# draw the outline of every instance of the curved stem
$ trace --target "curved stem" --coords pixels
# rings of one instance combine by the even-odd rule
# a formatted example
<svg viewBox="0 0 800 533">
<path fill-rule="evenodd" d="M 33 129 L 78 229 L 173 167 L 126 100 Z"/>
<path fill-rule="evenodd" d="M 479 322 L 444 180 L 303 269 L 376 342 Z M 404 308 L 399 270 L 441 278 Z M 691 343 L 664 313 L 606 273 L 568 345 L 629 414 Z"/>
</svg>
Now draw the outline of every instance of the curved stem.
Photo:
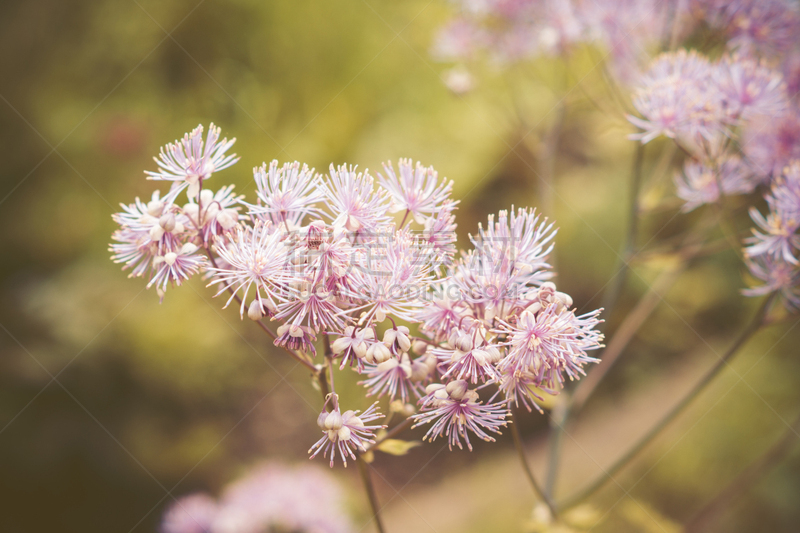
<svg viewBox="0 0 800 533">
<path fill-rule="evenodd" d="M 607 483 L 619 471 L 638 455 L 661 431 L 689 406 L 723 369 L 727 367 L 729 361 L 763 325 L 765 317 L 774 298 L 774 293 L 768 297 L 764 301 L 753 318 L 715 365 L 710 369 L 706 373 L 685 396 L 644 435 L 613 464 L 585 488 L 569 498 L 557 507 L 564 509 L 572 507 L 593 494 Z"/>
<path fill-rule="evenodd" d="M 626 317 L 612 337 L 609 343 L 602 353 L 599 364 L 595 365 L 585 378 L 579 381 L 571 398 L 571 410 L 573 414 L 580 411 L 601 381 L 628 345 L 640 328 L 662 300 L 662 293 L 674 283 L 688 266 L 688 261 L 684 261 L 662 273 L 655 281 L 648 292 L 642 297 L 636 306 Z"/>
<path fill-rule="evenodd" d="M 381 508 L 378 502 L 374 487 L 369 470 L 369 465 L 360 454 L 357 461 L 360 476 L 363 484 L 366 491 L 375 522 L 379 533 L 385 533 L 380 513 Z"/>
<path fill-rule="evenodd" d="M 691 518 L 684 528 L 684 533 L 701 533 L 709 530 L 716 518 L 733 504 L 735 500 L 750 488 L 764 475 L 785 457 L 793 448 L 798 438 L 797 432 L 800 428 L 800 415 L 791 426 L 788 426 L 781 439 L 737 476 L 732 482 Z"/>
<path fill-rule="evenodd" d="M 631 177 L 631 183 L 628 201 L 628 225 L 622 248 L 615 269 L 613 284 L 604 296 L 602 307 L 605 311 L 605 316 L 607 320 L 612 317 L 613 311 L 624 287 L 629 270 L 628 264 L 635 247 L 639 224 L 639 194 L 642 182 L 644 154 L 644 145 L 639 142 L 635 151 Z"/>
<path fill-rule="evenodd" d="M 558 517 L 556 508 L 551 499 L 547 497 L 537 481 L 527 460 L 521 438 L 517 426 L 516 417 L 512 408 L 510 429 L 518 456 L 528 479 L 537 497 L 547 505 L 554 519 Z"/>
</svg>

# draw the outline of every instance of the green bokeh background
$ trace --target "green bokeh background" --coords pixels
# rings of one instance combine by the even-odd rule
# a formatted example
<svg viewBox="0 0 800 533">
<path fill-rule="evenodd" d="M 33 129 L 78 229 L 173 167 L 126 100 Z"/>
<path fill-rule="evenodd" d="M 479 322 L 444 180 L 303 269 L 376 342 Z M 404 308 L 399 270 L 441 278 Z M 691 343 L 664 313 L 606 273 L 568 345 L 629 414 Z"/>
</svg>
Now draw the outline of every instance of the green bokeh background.
<svg viewBox="0 0 800 533">
<path fill-rule="evenodd" d="M 0 530 L 10 532 L 62 532 L 154 531 L 169 498 L 201 489 L 214 493 L 260 459 L 303 462 L 317 432 L 314 420 L 321 404 L 308 376 L 221 303 L 199 279 L 168 293 L 164 303 L 110 262 L 107 248 L 117 204 L 148 196 L 154 185 L 143 178 L 160 146 L 200 124 L 215 123 L 236 140 L 241 163 L 213 177 L 217 187 L 232 181 L 241 194 L 254 195 L 251 167 L 273 159 L 305 162 L 324 172 L 330 163 L 352 163 L 377 172 L 382 161 L 411 156 L 453 180 L 461 242 L 490 213 L 515 206 L 538 206 L 558 220 L 557 281 L 583 311 L 595 308 L 614 270 L 626 219 L 627 185 L 634 146 L 623 118 L 602 111 L 612 107 L 592 53 L 576 56 L 565 79 L 563 63 L 548 59 L 517 67 L 483 64 L 473 67 L 476 89 L 461 97 L 451 93 L 441 79 L 449 66 L 434 62 L 429 53 L 435 30 L 449 17 L 451 7 L 442 1 L 131 1 L 6 0 L 0 8 L 0 229 Z M 799 333 L 791 319 L 760 334 L 698 402 L 591 502 L 588 521 L 604 532 L 673 531 L 781 435 L 798 410 Z M 579 421 L 584 430 L 570 433 L 558 494 L 565 495 L 601 471 L 711 364 L 754 312 L 755 303 L 740 296 L 743 268 L 731 251 L 703 257 L 668 292 Z M 378 489 L 390 531 L 525 531 L 535 505 L 506 434 L 494 444 L 477 446 L 475 452 L 448 452 L 438 440 L 401 458 L 377 455 Z M 795 451 L 748 490 L 718 522 L 718 531 L 797 531 L 800 459 Z M 645 213 L 640 244 L 652 249 L 688 228 L 700 215 L 678 215 L 668 175 L 651 186 L 644 205 L 668 206 Z M 557 152 L 555 190 L 538 181 L 537 146 L 556 118 L 554 108 L 565 94 L 567 107 Z M 612 329 L 669 261 L 658 255 L 635 264 Z M 533 413 L 520 421 L 537 473 L 542 474 L 547 417 Z M 334 471 L 348 488 L 355 524 L 366 525 L 367 509 L 354 471 Z M 354 377 L 344 382 L 344 396 L 362 407 L 367 406 Z M 645 174 L 654 172 L 665 144 L 653 143 L 645 163 Z M 743 232 L 749 223 L 741 209 L 735 221 Z"/>
</svg>

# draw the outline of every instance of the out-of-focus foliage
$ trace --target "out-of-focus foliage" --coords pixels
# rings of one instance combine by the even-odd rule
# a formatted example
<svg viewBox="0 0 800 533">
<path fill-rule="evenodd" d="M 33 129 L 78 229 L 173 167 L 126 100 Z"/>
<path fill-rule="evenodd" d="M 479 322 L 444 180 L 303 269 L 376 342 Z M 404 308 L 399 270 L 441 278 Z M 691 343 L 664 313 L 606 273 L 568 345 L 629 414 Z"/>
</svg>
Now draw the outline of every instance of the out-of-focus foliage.
<svg viewBox="0 0 800 533">
<path fill-rule="evenodd" d="M 315 437 L 319 398 L 305 372 L 222 305 L 199 280 L 170 293 L 164 305 L 138 281 L 127 280 L 109 260 L 106 249 L 117 204 L 152 189 L 143 177 L 159 147 L 201 123 L 216 122 L 236 143 L 242 162 L 223 173 L 241 194 L 254 194 L 250 168 L 272 159 L 303 161 L 319 169 L 346 161 L 377 169 L 381 161 L 412 156 L 454 180 L 458 228 L 464 236 L 490 213 L 512 206 L 547 205 L 537 184 L 536 146 L 554 118 L 553 107 L 564 96 L 567 109 L 558 147 L 554 199 L 546 209 L 561 228 L 557 238 L 559 286 L 571 293 L 579 309 L 593 309 L 612 274 L 625 220 L 625 192 L 633 147 L 626 122 L 605 112 L 615 104 L 603 89 L 596 51 L 579 50 L 564 76 L 564 65 L 550 58 L 512 67 L 487 66 L 475 73 L 476 89 L 455 97 L 442 82 L 445 69 L 428 55 L 433 36 L 450 11 L 445 2 L 372 0 L 340 2 L 239 0 L 72 2 L 10 0 L 3 4 L 0 20 L 0 148 L 4 165 L 0 179 L 0 461 L 0 531 L 153 531 L 170 497 L 201 490 L 213 493 L 262 457 L 301 462 Z M 579 527 L 598 522 L 593 531 L 672 531 L 775 440 L 798 402 L 797 334 L 791 322 L 760 335 L 689 412 L 596 499 Z M 639 401 L 656 408 L 675 399 L 715 356 L 753 311 L 740 295 L 742 267 L 733 252 L 701 258 L 683 275 L 620 361 L 583 419 L 594 419 L 593 430 L 575 438 L 582 451 L 566 455 L 564 493 L 582 484 L 651 420 L 632 406 Z M 375 453 L 379 495 L 388 505 L 391 530 L 473 531 L 519 530 L 536 521 L 531 498 L 505 435 L 493 452 L 439 454 L 439 446 L 416 447 L 401 457 Z M 718 531 L 793 531 L 798 518 L 800 463 L 796 453 L 750 491 L 726 516 Z M 646 214 L 643 232 L 652 250 L 679 234 L 691 218 L 661 204 Z M 630 308 L 670 259 L 652 254 L 636 263 L 620 308 Z M 652 197 L 673 197 L 670 172 L 657 172 L 663 162 L 648 157 L 644 172 Z M 523 417 L 522 432 L 531 438 L 547 426 L 547 416 Z M 631 435 L 606 430 L 632 412 Z M 360 492 L 354 491 L 352 512 L 364 523 L 366 514 Z M 355 377 L 339 393 L 357 400 Z M 355 471 L 336 472 L 356 488 Z"/>
</svg>

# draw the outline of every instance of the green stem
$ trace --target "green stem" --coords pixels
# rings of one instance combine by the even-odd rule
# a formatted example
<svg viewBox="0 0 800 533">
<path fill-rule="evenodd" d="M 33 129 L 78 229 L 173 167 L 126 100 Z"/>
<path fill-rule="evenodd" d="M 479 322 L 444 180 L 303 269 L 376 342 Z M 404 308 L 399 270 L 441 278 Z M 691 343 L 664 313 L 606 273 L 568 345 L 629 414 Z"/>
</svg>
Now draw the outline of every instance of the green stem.
<svg viewBox="0 0 800 533">
<path fill-rule="evenodd" d="M 644 155 L 644 144 L 638 143 L 635 151 L 631 176 L 631 183 L 628 201 L 628 225 L 621 252 L 618 259 L 612 286 L 605 294 L 602 307 L 605 311 L 604 315 L 606 320 L 610 320 L 614 309 L 624 287 L 629 270 L 628 264 L 635 248 L 639 225 L 639 195 L 642 182 Z"/>
<path fill-rule="evenodd" d="M 684 397 L 626 452 L 613 464 L 585 488 L 569 498 L 557 507 L 561 509 L 566 509 L 574 506 L 590 496 L 605 485 L 618 472 L 631 461 L 682 412 L 689 406 L 723 369 L 727 367 L 729 362 L 738 351 L 761 327 L 774 297 L 774 293 L 766 298 L 751 321 L 742 331 L 733 343 L 714 366 L 706 373 Z"/>
<path fill-rule="evenodd" d="M 374 485 L 372 481 L 369 469 L 369 465 L 360 454 L 357 461 L 360 476 L 363 484 L 366 491 L 375 522 L 379 533 L 385 533 L 385 531 L 380 514 L 380 508 L 375 491 Z"/>
</svg>

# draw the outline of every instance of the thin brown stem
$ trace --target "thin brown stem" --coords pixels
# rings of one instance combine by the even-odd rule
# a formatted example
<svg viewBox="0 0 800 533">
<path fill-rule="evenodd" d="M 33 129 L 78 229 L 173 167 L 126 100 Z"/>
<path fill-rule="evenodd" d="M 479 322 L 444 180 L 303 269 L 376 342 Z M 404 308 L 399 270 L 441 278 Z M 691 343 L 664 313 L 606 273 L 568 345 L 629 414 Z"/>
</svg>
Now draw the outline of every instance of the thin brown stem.
<svg viewBox="0 0 800 533">
<path fill-rule="evenodd" d="M 643 436 L 632 446 L 614 463 L 586 487 L 567 499 L 563 504 L 558 505 L 558 509 L 566 509 L 574 506 L 590 496 L 605 485 L 618 472 L 627 465 L 671 423 L 680 414 L 697 398 L 722 370 L 728 366 L 729 362 L 734 356 L 762 326 L 770 306 L 774 298 L 774 293 L 766 298 L 750 322 L 712 368 L 707 371 L 704 375 L 686 395 Z"/>
<path fill-rule="evenodd" d="M 510 428 L 516 450 L 519 458 L 524 470 L 537 498 L 544 502 L 548 507 L 553 518 L 557 518 L 557 511 L 551 499 L 547 497 L 537 481 L 527 460 L 524 447 L 519 432 L 516 417 L 512 409 Z"/>
<path fill-rule="evenodd" d="M 378 502 L 373 482 L 372 482 L 369 464 L 364 460 L 363 456 L 359 455 L 357 462 L 360 475 L 363 484 L 368 497 L 372 513 L 372 517 L 375 521 L 379 533 L 385 533 L 385 531 L 380 513 L 381 508 Z"/>
</svg>

